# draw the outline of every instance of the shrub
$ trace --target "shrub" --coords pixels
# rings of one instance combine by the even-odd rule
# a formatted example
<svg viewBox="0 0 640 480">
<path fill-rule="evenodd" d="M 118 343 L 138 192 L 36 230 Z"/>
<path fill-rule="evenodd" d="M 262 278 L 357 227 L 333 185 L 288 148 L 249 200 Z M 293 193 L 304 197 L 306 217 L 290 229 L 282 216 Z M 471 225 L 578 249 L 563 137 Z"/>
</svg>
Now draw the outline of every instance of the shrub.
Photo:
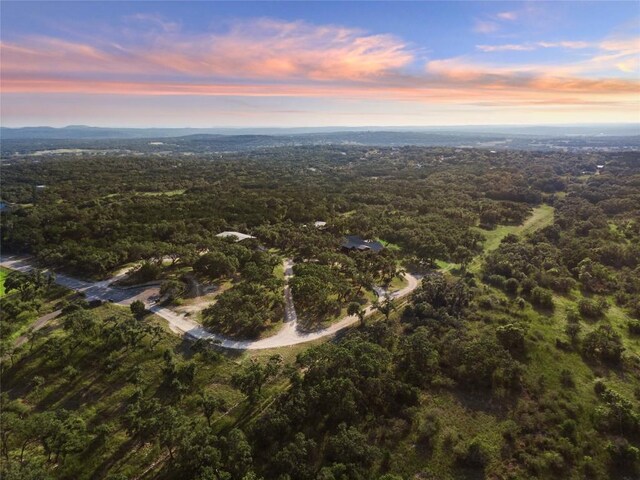
<svg viewBox="0 0 640 480">
<path fill-rule="evenodd" d="M 550 309 L 554 307 L 552 292 L 539 286 L 534 288 L 531 292 L 531 302 L 535 305 L 539 307 Z"/>
<path fill-rule="evenodd" d="M 504 289 L 506 292 L 514 295 L 517 294 L 520 285 L 519 282 L 514 278 L 508 278 L 504 284 Z"/>
<path fill-rule="evenodd" d="M 525 347 L 524 339 L 525 331 L 523 327 L 515 324 L 506 324 L 508 325 L 501 326 L 496 329 L 496 333 L 498 340 L 506 349 L 512 353 L 523 352 Z"/>
<path fill-rule="evenodd" d="M 489 459 L 486 447 L 484 445 L 480 440 L 476 438 L 466 445 L 464 443 L 460 443 L 454 448 L 454 452 L 457 461 L 463 465 L 471 467 L 484 467 L 487 463 Z"/>
<path fill-rule="evenodd" d="M 579 311 L 583 316 L 592 319 L 594 319 L 602 317 L 606 311 L 609 307 L 609 306 L 605 299 L 601 298 L 597 300 L 593 300 L 585 298 L 580 301 L 578 305 Z"/>
<path fill-rule="evenodd" d="M 617 364 L 621 361 L 622 355 L 624 348 L 621 341 L 620 335 L 615 332 L 610 325 L 603 325 L 586 335 L 583 341 L 583 354 L 588 358 L 594 359 Z"/>
<path fill-rule="evenodd" d="M 630 320 L 628 323 L 628 330 L 630 334 L 635 335 L 640 335 L 640 320 Z"/>
<path fill-rule="evenodd" d="M 440 422 L 438 418 L 435 413 L 429 412 L 426 416 L 424 421 L 420 425 L 418 432 L 418 437 L 417 439 L 419 443 L 429 446 L 433 444 L 434 439 L 440 430 Z"/>
<path fill-rule="evenodd" d="M 489 275 L 486 279 L 487 283 L 498 288 L 502 288 L 504 287 L 506 282 L 506 278 L 501 275 L 497 275 L 493 274 L 495 275 Z"/>
<path fill-rule="evenodd" d="M 565 369 L 561 371 L 560 378 L 560 382 L 563 387 L 568 388 L 572 388 L 575 386 L 575 382 L 572 374 L 569 370 Z"/>
<path fill-rule="evenodd" d="M 615 440 L 607 445 L 607 452 L 610 454 L 611 462 L 616 468 L 632 473 L 640 472 L 640 450 L 632 445 L 624 438 L 616 438 Z"/>
<path fill-rule="evenodd" d="M 581 327 L 580 323 L 568 323 L 565 328 L 565 332 L 570 339 L 573 343 L 577 343 L 578 337 L 581 331 Z"/>
<path fill-rule="evenodd" d="M 131 303 L 130 308 L 131 312 L 134 316 L 135 318 L 139 320 L 143 318 L 146 313 L 146 308 L 143 302 L 139 300 L 135 300 L 135 301 Z"/>
<path fill-rule="evenodd" d="M 132 281 L 143 283 L 149 282 L 157 279 L 161 272 L 161 267 L 154 263 L 148 262 L 144 262 L 132 275 Z"/>
</svg>

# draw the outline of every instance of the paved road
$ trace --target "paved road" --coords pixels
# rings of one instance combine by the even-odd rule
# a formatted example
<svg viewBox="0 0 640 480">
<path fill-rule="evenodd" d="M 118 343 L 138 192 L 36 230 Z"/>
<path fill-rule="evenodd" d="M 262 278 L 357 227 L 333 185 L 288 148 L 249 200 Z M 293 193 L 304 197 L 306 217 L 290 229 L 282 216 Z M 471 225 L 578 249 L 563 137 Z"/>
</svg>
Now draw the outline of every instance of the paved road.
<svg viewBox="0 0 640 480">
<path fill-rule="evenodd" d="M 110 286 L 113 282 L 123 277 L 125 272 L 110 279 L 98 282 L 89 282 L 80 280 L 61 274 L 56 274 L 56 282 L 68 288 L 85 293 L 88 299 L 97 299 L 127 305 L 138 299 L 143 301 L 147 309 L 166 320 L 171 330 L 194 339 L 210 339 L 216 341 L 223 348 L 242 350 L 253 350 L 286 347 L 334 335 L 339 331 L 357 322 L 357 316 L 347 316 L 328 327 L 314 332 L 303 332 L 298 329 L 297 317 L 288 285 L 288 281 L 292 275 L 293 262 L 289 259 L 284 260 L 285 277 L 285 321 L 283 327 L 273 336 L 258 340 L 238 341 L 210 332 L 193 320 L 168 308 L 153 303 L 152 298 L 157 297 L 159 290 L 157 286 L 126 289 Z M 30 271 L 33 267 L 28 257 L 3 257 L 0 261 L 0 266 L 25 272 Z M 419 279 L 412 274 L 405 274 L 408 285 L 402 289 L 391 294 L 392 300 L 406 296 L 415 290 L 419 284 Z M 370 305 L 365 311 L 367 316 L 375 312 Z"/>
</svg>

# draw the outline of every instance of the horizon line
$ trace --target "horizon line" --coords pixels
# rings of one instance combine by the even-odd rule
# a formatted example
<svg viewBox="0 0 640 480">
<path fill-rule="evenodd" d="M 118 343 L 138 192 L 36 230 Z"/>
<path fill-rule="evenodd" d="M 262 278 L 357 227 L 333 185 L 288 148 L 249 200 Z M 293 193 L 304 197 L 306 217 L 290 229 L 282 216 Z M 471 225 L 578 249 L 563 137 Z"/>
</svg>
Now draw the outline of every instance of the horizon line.
<svg viewBox="0 0 640 480">
<path fill-rule="evenodd" d="M 54 129 L 77 128 L 133 129 L 235 129 L 239 130 L 244 129 L 268 129 L 272 130 L 285 129 L 311 129 L 316 128 L 329 129 L 333 128 L 344 129 L 361 129 L 380 128 L 399 129 L 418 128 L 422 129 L 433 128 L 490 127 L 571 127 L 602 126 L 636 126 L 640 127 L 640 120 L 633 122 L 618 122 L 552 123 L 513 123 L 509 124 L 505 123 L 487 124 L 441 124 L 419 125 L 344 125 L 272 126 L 259 125 L 243 126 L 156 126 L 133 126 L 70 124 L 62 126 L 40 125 L 28 125 L 12 126 L 0 125 L 0 128 L 14 129 L 33 128 L 49 128 Z"/>
</svg>

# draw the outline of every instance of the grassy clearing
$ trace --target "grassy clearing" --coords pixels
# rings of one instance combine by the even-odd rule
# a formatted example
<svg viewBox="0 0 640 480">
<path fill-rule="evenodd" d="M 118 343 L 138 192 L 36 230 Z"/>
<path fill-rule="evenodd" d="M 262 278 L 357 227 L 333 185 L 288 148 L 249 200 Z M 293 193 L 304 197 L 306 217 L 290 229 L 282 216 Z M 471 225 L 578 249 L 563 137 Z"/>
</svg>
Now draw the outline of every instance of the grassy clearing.
<svg viewBox="0 0 640 480">
<path fill-rule="evenodd" d="M 501 241 L 509 234 L 513 234 L 523 236 L 532 233 L 553 223 L 554 213 L 554 207 L 547 205 L 542 205 L 535 208 L 531 216 L 525 220 L 523 224 L 515 226 L 497 226 L 494 230 L 476 229 L 485 237 L 484 248 L 485 252 L 495 250 L 499 246 Z"/>
<path fill-rule="evenodd" d="M 547 205 L 542 205 L 533 209 L 533 213 L 521 225 L 513 226 L 499 226 L 492 230 L 486 230 L 475 226 L 476 231 L 480 232 L 485 238 L 483 245 L 483 254 L 474 258 L 469 267 L 470 272 L 478 273 L 482 264 L 483 259 L 486 254 L 498 248 L 501 242 L 507 235 L 512 234 L 520 236 L 524 236 L 532 233 L 553 223 L 554 215 L 554 207 Z"/>
<path fill-rule="evenodd" d="M 436 265 L 440 271 L 445 272 L 449 272 L 460 268 L 460 265 L 455 263 L 443 261 L 444 260 L 436 260 Z"/>
<path fill-rule="evenodd" d="M 10 271 L 7 269 L 0 267 L 0 297 L 3 297 L 5 294 L 5 290 L 4 286 L 5 280 Z"/>
<path fill-rule="evenodd" d="M 398 245 L 394 243 L 384 240 L 380 238 L 376 238 L 376 240 L 380 242 L 384 247 L 392 251 L 401 251 L 401 247 Z"/>
</svg>

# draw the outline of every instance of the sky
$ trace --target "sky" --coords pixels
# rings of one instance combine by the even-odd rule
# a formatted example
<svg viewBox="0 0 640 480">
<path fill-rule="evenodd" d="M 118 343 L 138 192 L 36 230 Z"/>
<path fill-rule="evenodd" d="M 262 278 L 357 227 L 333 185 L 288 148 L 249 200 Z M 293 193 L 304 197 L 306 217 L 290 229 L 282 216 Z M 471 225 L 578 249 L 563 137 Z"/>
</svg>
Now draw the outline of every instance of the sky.
<svg viewBox="0 0 640 480">
<path fill-rule="evenodd" d="M 322 126 L 409 126 L 519 124 L 640 123 L 640 1 L 424 2 L 188 2 L 117 1 L 41 2 L 3 0 L 0 4 L 0 123 L 6 127 L 83 125 L 122 127 L 299 127 Z"/>
</svg>

